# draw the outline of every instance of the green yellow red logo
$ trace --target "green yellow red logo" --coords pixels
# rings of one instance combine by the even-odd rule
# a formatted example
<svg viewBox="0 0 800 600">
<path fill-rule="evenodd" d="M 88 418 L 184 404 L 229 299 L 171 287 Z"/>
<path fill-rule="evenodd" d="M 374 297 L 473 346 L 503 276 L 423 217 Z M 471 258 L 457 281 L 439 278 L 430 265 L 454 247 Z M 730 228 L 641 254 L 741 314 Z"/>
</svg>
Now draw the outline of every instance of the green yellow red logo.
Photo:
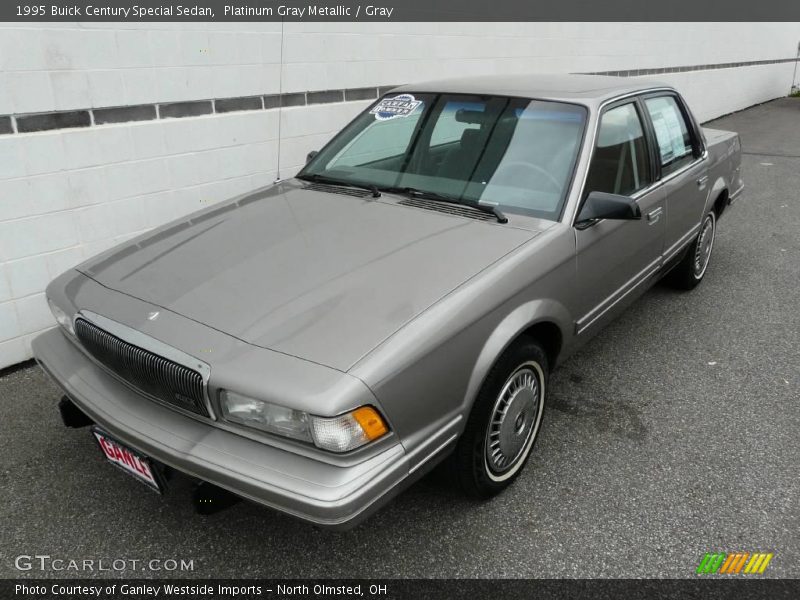
<svg viewBox="0 0 800 600">
<path fill-rule="evenodd" d="M 738 552 L 734 553 L 706 553 L 697 568 L 697 574 L 763 574 L 773 557 L 773 553 L 761 553 Z"/>
</svg>

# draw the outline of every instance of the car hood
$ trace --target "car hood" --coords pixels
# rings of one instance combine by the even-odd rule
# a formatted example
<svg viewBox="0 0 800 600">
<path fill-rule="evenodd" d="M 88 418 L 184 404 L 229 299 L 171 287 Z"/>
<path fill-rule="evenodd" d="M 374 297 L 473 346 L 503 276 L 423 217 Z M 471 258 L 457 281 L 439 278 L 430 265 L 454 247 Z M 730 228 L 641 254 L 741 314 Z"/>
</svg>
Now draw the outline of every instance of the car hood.
<svg viewBox="0 0 800 600">
<path fill-rule="evenodd" d="M 257 346 L 274 350 L 344 371 L 426 308 L 509 252 L 536 235 L 537 231 L 399 205 L 388 197 L 376 200 L 310 189 L 295 179 L 227 202 L 172 223 L 115 248 L 79 266 L 81 272 L 105 286 L 159 306 Z"/>
</svg>

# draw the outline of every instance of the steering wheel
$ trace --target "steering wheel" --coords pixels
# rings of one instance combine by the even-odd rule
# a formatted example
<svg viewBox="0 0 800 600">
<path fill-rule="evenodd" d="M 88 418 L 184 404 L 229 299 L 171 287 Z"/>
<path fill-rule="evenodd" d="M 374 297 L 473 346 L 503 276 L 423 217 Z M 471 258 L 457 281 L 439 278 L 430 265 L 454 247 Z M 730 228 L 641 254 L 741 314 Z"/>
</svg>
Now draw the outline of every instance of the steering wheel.
<svg viewBox="0 0 800 600">
<path fill-rule="evenodd" d="M 563 190 L 560 182 L 554 178 L 552 174 L 538 165 L 518 160 L 509 162 L 500 166 L 495 173 L 492 179 L 496 178 L 500 180 L 511 178 L 515 179 L 522 176 L 516 174 L 520 169 L 535 173 L 538 180 L 544 177 L 554 192 L 559 193 Z"/>
</svg>

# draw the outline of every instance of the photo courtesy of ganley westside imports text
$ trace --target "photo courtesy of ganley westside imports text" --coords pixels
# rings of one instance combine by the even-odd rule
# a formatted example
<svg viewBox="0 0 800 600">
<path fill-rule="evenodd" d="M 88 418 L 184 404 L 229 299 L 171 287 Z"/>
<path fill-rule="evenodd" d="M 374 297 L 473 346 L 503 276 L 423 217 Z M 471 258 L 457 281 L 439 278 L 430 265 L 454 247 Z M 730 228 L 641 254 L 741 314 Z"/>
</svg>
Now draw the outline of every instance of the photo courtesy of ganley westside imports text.
<svg viewBox="0 0 800 600">
<path fill-rule="evenodd" d="M 267 583 L 249 584 L 185 582 L 177 581 L 172 583 L 148 582 L 140 580 L 127 583 L 93 583 L 85 582 L 34 584 L 14 583 L 14 597 L 122 598 L 167 598 L 190 597 L 219 598 L 260 598 L 265 596 L 318 598 L 333 597 L 353 598 L 360 597 L 387 597 L 390 585 L 374 583 L 370 584 L 338 585 L 318 583 Z"/>
</svg>

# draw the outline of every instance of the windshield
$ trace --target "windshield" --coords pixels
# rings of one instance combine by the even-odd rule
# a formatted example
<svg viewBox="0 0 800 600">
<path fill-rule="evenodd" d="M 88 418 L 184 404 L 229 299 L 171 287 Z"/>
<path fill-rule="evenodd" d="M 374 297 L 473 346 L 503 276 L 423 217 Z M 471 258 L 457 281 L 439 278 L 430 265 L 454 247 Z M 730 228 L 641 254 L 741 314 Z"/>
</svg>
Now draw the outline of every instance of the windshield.
<svg viewBox="0 0 800 600">
<path fill-rule="evenodd" d="M 586 120 L 586 108 L 572 104 L 516 98 L 449 94 L 404 93 L 384 97 L 360 115 L 317 154 L 299 174 L 301 178 L 322 178 L 381 189 L 410 189 L 448 197 L 468 204 L 475 203 L 552 220 L 558 220 L 568 190 Z"/>
</svg>

